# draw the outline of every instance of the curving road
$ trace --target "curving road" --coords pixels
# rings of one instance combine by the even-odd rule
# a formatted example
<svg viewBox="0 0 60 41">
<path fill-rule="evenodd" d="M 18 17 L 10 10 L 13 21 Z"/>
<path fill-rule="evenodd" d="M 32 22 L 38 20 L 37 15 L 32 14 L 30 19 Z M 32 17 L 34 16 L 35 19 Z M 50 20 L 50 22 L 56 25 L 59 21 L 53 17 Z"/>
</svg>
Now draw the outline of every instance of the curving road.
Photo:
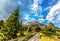
<svg viewBox="0 0 60 41">
<path fill-rule="evenodd" d="M 27 41 L 41 41 L 40 36 L 38 33 L 30 39 Z"/>
<path fill-rule="evenodd" d="M 40 36 L 37 32 L 36 35 L 35 35 L 31 38 L 27 41 L 41 41 Z M 15 39 L 10 40 L 8 41 L 12 41 L 20 39 L 21 38 L 17 38 Z M 22 41 L 21 39 L 20 41 Z"/>
</svg>

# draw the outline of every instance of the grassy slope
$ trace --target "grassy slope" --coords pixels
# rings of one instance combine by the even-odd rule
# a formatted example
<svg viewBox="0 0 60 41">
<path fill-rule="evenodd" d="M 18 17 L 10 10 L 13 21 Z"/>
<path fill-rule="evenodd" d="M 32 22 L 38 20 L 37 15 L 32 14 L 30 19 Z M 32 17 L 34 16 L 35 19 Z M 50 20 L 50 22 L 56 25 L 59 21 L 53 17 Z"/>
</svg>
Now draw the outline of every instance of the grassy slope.
<svg viewBox="0 0 60 41">
<path fill-rule="evenodd" d="M 51 32 L 43 32 L 45 33 L 40 33 L 41 39 L 43 41 L 60 41 L 60 38 L 58 40 L 59 35 L 60 36 L 60 32 L 53 33 Z"/>
</svg>

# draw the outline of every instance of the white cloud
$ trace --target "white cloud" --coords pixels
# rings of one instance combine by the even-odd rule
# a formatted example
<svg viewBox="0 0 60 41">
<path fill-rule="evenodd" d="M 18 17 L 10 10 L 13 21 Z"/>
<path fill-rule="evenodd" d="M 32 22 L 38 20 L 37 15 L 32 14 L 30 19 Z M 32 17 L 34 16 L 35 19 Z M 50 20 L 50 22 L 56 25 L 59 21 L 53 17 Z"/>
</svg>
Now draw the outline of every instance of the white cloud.
<svg viewBox="0 0 60 41">
<path fill-rule="evenodd" d="M 33 18 L 29 21 L 34 21 L 36 19 L 34 18 Z"/>
<path fill-rule="evenodd" d="M 17 5 L 21 5 L 24 6 L 24 4 L 20 1 L 16 2 L 19 4 Z"/>
<path fill-rule="evenodd" d="M 19 4 L 21 5 L 22 4 L 19 0 L 15 1 L 17 0 L 0 0 L 0 19 L 4 19 L 4 20 L 9 17 L 9 16 L 13 11 Z"/>
<path fill-rule="evenodd" d="M 45 11 L 51 9 L 51 6 L 47 7 L 43 10 Z"/>
<path fill-rule="evenodd" d="M 43 3 L 43 0 L 39 0 L 38 3 L 41 4 Z"/>
<path fill-rule="evenodd" d="M 60 15 L 56 16 L 59 18 L 60 18 Z"/>
<path fill-rule="evenodd" d="M 55 0 L 49 0 L 50 3 L 47 3 L 51 5 Z M 57 0 L 57 1 L 58 1 L 59 0 Z"/>
<path fill-rule="evenodd" d="M 25 20 L 29 20 L 29 15 L 27 14 L 25 14 L 24 18 Z"/>
<path fill-rule="evenodd" d="M 60 0 L 58 2 L 58 3 L 51 8 L 50 11 L 46 17 L 47 20 L 51 22 L 58 22 L 58 20 L 60 20 L 60 16 L 58 19 L 58 15 L 60 15 Z M 59 21 L 59 22 L 60 22 L 60 21 Z"/>
<path fill-rule="evenodd" d="M 30 8 L 32 12 L 33 14 L 34 12 L 34 16 L 38 18 L 44 17 L 42 16 L 38 15 L 42 13 L 42 11 L 43 11 L 41 6 L 37 4 L 42 4 L 42 0 L 34 0 L 32 6 L 31 4 L 31 8 Z M 34 18 L 31 20 L 36 20 Z"/>
<path fill-rule="evenodd" d="M 38 22 L 42 23 L 43 21 L 44 23 L 45 19 L 41 18 L 37 20 L 39 21 Z"/>
<path fill-rule="evenodd" d="M 60 13 L 60 9 L 59 9 L 54 12 L 54 16 L 57 15 L 59 15 Z"/>
<path fill-rule="evenodd" d="M 31 9 L 33 11 L 37 11 L 38 9 L 38 5 L 39 4 L 36 3 L 32 4 Z"/>
<path fill-rule="evenodd" d="M 38 17 L 39 16 L 37 12 L 33 15 L 36 16 Z"/>
<path fill-rule="evenodd" d="M 29 7 L 32 7 L 30 8 L 32 12 L 38 12 L 38 11 L 42 12 L 42 7 L 37 4 L 42 4 L 42 0 L 34 0 L 33 4 Z"/>
<path fill-rule="evenodd" d="M 43 15 L 40 14 L 39 18 L 43 18 Z"/>
</svg>

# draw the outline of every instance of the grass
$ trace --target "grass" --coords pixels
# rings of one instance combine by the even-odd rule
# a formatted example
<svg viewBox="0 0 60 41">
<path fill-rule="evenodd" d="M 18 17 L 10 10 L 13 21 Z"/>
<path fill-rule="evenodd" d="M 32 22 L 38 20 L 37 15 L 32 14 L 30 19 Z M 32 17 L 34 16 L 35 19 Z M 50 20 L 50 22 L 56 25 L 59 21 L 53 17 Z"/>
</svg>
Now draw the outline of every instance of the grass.
<svg viewBox="0 0 60 41">
<path fill-rule="evenodd" d="M 44 36 L 40 38 L 42 39 L 40 40 L 45 41 L 54 41 L 54 39 L 50 37 Z"/>
<path fill-rule="evenodd" d="M 60 32 L 52 33 L 54 32 L 41 32 L 39 33 L 41 37 L 40 36 L 41 40 L 42 41 L 60 41 L 58 38 L 60 38 L 59 35 L 60 37 Z M 28 41 L 28 36 L 26 40 L 26 38 L 22 41 Z M 25 34 L 27 33 L 26 31 Z M 30 39 L 30 36 L 29 37 Z M 31 35 L 31 37 L 32 37 L 32 36 Z"/>
<path fill-rule="evenodd" d="M 57 31 L 56 33 L 50 32 L 39 32 L 39 34 L 41 37 L 40 36 L 41 40 L 42 41 L 60 41 L 60 32 Z M 34 33 L 30 33 L 25 31 L 24 34 L 27 36 L 23 37 L 23 41 L 28 41 L 31 37 L 35 35 Z M 17 41 L 22 41 L 20 39 L 21 39 L 20 37 L 19 40 Z M 59 39 L 58 40 L 58 38 L 59 38 Z"/>
<path fill-rule="evenodd" d="M 17 39 L 13 39 L 13 41 L 27 41 L 32 37 L 36 34 L 35 33 L 29 32 L 25 32 L 27 31 L 24 32 L 25 36 L 16 38 Z M 18 33 L 18 35 L 19 35 L 19 34 Z"/>
<path fill-rule="evenodd" d="M 41 40 L 42 41 L 60 41 L 60 37 L 58 36 L 60 36 L 60 32 L 52 33 L 54 32 L 40 32 Z M 58 38 L 59 38 L 59 39 L 58 40 Z"/>
</svg>

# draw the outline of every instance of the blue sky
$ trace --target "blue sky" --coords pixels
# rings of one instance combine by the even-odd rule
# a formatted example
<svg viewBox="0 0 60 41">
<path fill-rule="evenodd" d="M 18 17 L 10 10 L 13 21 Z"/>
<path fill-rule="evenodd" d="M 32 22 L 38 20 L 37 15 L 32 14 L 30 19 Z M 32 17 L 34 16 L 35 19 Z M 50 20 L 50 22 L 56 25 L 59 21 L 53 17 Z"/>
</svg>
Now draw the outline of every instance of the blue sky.
<svg viewBox="0 0 60 41">
<path fill-rule="evenodd" d="M 11 14 L 13 11 L 13 9 L 14 11 L 16 7 L 19 6 L 20 8 L 20 13 L 19 11 L 20 16 L 18 16 L 22 18 L 21 19 L 25 25 L 28 21 L 29 22 L 34 21 L 32 22 L 37 21 L 43 24 L 49 24 L 47 23 L 52 22 L 55 26 L 60 27 L 60 0 L 0 0 L 0 19 L 6 20 Z"/>
</svg>

